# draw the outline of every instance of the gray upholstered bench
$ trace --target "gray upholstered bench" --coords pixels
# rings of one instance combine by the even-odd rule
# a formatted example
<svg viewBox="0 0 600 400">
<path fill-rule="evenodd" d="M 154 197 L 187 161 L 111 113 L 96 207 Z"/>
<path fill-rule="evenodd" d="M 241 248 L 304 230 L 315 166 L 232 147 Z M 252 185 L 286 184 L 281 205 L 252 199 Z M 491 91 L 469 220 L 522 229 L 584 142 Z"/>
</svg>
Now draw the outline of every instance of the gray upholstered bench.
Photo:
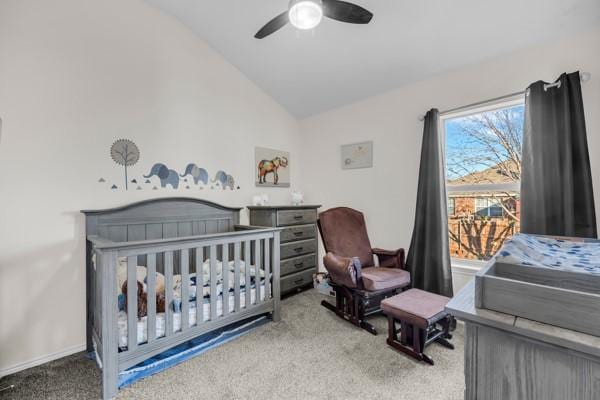
<svg viewBox="0 0 600 400">
<path fill-rule="evenodd" d="M 451 349 L 455 348 L 447 339 L 451 339 L 450 328 L 453 323 L 453 317 L 445 312 L 445 306 L 449 302 L 449 298 L 417 289 L 411 289 L 381 301 L 381 308 L 388 318 L 388 336 L 387 343 L 394 348 L 411 356 L 420 361 L 424 361 L 432 365 L 434 364 L 433 360 L 424 353 L 424 347 L 433 342 L 437 342 Z M 400 323 L 400 329 L 396 329 L 396 323 Z M 400 332 L 400 339 L 397 338 Z"/>
</svg>

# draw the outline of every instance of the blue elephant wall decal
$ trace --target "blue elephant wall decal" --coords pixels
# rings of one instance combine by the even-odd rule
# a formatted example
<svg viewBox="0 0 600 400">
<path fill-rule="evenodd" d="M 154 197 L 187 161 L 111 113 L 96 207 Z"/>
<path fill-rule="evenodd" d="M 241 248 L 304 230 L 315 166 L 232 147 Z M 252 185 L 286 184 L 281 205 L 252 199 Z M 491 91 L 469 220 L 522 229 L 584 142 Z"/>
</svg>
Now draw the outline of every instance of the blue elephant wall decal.
<svg viewBox="0 0 600 400">
<path fill-rule="evenodd" d="M 220 184 L 223 190 L 224 190 L 228 187 L 232 190 L 234 190 L 235 182 L 234 177 L 221 170 L 216 173 L 215 177 L 211 182 L 215 183 L 216 182 Z"/>
<path fill-rule="evenodd" d="M 144 175 L 144 178 L 150 178 L 156 176 L 160 179 L 161 187 L 165 188 L 167 185 L 171 185 L 173 189 L 178 189 L 180 176 L 177 171 L 170 169 L 165 165 L 161 163 L 155 163 L 148 175 Z"/>
<path fill-rule="evenodd" d="M 195 184 L 198 185 L 199 182 L 201 182 L 205 185 L 208 183 L 209 177 L 207 170 L 199 167 L 195 163 L 191 163 L 187 165 L 184 173 L 179 176 L 184 177 L 188 175 L 192 175 Z"/>
</svg>

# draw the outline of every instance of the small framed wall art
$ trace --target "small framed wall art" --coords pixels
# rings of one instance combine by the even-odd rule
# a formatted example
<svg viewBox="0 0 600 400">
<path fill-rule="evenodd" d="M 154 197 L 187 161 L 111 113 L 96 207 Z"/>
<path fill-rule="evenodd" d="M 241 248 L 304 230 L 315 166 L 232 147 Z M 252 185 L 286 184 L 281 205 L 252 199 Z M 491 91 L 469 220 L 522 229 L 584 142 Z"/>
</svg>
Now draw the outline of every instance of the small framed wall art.
<svg viewBox="0 0 600 400">
<path fill-rule="evenodd" d="M 290 153 L 285 151 L 256 147 L 255 150 L 255 161 L 254 168 L 256 179 L 256 187 L 290 187 Z"/>
<path fill-rule="evenodd" d="M 341 148 L 341 165 L 342 169 L 348 169 L 371 168 L 373 167 L 373 141 L 367 141 L 365 142 L 342 145 Z"/>
</svg>

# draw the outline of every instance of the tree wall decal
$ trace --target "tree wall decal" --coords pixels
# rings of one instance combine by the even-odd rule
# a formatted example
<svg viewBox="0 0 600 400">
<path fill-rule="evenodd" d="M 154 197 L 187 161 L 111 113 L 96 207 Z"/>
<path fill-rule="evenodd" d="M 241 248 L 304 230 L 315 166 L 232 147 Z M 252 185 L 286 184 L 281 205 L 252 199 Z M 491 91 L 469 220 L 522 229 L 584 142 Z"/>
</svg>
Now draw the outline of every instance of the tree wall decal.
<svg viewBox="0 0 600 400">
<path fill-rule="evenodd" d="M 128 191 L 128 181 L 127 168 L 135 164 L 139 161 L 140 156 L 140 152 L 137 146 L 134 142 L 127 139 L 119 139 L 113 143 L 110 150 L 111 156 L 115 163 L 124 166 L 125 180 L 125 187 Z"/>
</svg>

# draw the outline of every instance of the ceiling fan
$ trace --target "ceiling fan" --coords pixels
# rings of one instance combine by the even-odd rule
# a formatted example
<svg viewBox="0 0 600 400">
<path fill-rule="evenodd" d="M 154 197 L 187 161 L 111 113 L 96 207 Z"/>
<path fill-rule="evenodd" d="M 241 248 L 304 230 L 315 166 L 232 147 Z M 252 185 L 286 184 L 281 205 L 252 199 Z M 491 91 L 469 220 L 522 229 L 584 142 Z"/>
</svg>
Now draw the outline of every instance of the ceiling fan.
<svg viewBox="0 0 600 400">
<path fill-rule="evenodd" d="M 262 39 L 280 29 L 289 22 L 295 27 L 302 30 L 314 29 L 321 21 L 324 16 L 342 22 L 357 24 L 367 24 L 371 21 L 373 14 L 367 10 L 357 5 L 345 1 L 335 0 L 291 0 L 289 4 L 288 10 L 275 17 L 264 26 L 255 34 L 255 38 Z"/>
</svg>

